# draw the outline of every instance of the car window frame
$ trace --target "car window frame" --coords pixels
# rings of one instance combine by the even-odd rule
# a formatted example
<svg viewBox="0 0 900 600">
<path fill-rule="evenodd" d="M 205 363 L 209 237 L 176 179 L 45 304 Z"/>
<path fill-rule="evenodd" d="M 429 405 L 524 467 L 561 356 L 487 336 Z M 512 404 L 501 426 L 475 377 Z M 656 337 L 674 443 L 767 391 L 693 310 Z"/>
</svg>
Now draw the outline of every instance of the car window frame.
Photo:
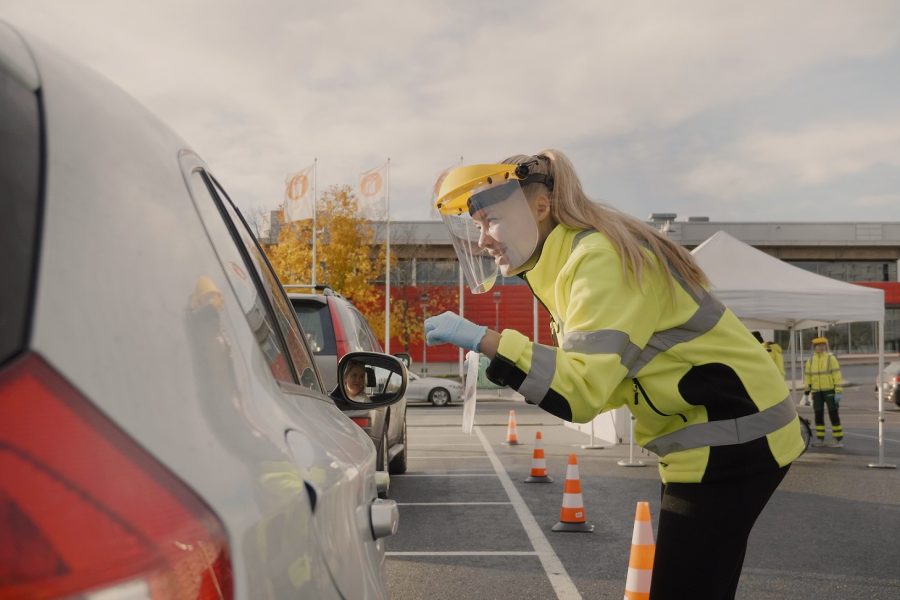
<svg viewBox="0 0 900 600">
<path fill-rule="evenodd" d="M 278 326 L 278 333 L 285 346 L 295 377 L 294 385 L 303 390 L 319 394 L 328 399 L 322 379 L 315 362 L 315 355 L 309 347 L 304 330 L 300 324 L 290 299 L 268 257 L 240 210 L 233 202 L 230 197 L 213 174 L 204 170 L 216 191 L 221 194 L 223 202 L 227 202 L 234 212 L 262 260 L 276 286 L 271 287 L 262 282 L 264 289 L 271 289 L 272 293 L 280 296 L 286 309 L 282 311 L 277 310 L 275 306 L 271 305 L 272 300 L 267 293 L 265 295 L 268 307 L 275 316 L 275 322 Z M 296 372 L 297 366 L 290 345 L 282 328 L 282 320 L 277 318 L 277 313 L 283 313 L 288 326 L 291 322 L 296 329 L 296 338 L 306 356 L 306 361 L 316 380 L 318 390 L 314 390 L 305 386 L 300 383 L 300 374 Z M 233 224 L 236 230 L 239 224 L 234 224 L 226 208 L 224 215 L 227 222 Z M 233 231 L 239 237 L 243 251 L 247 251 L 239 231 Z M 251 264 L 256 265 L 256 260 L 250 257 Z M 259 277 L 261 273 L 257 271 L 255 276 Z"/>
<path fill-rule="evenodd" d="M 275 373 L 271 373 L 273 381 L 284 390 L 293 394 L 310 395 L 333 404 L 333 400 L 327 395 L 319 373 L 314 363 L 313 354 L 309 351 L 304 335 L 297 336 L 310 358 L 310 368 L 316 379 L 318 390 L 303 386 L 300 382 L 300 375 L 275 310 L 257 267 L 233 221 L 222 203 L 229 202 L 259 251 L 268 269 L 272 269 L 271 265 L 245 221 L 240 211 L 233 203 L 203 161 L 191 151 L 182 151 L 179 156 L 187 188 L 195 203 L 201 200 L 195 198 L 191 181 L 195 174 L 199 176 L 209 194 L 218 215 L 222 220 L 233 244 L 245 267 L 268 318 L 274 326 L 271 329 L 287 365 L 290 381 L 278 377 Z M 206 230 L 207 236 L 216 252 L 217 258 L 221 262 L 216 243 Z M 302 331 L 291 308 L 290 312 L 298 331 Z M 280 293 L 284 295 L 284 291 L 273 271 Z M 206 220 L 201 212 L 198 216 L 202 222 Z"/>
</svg>

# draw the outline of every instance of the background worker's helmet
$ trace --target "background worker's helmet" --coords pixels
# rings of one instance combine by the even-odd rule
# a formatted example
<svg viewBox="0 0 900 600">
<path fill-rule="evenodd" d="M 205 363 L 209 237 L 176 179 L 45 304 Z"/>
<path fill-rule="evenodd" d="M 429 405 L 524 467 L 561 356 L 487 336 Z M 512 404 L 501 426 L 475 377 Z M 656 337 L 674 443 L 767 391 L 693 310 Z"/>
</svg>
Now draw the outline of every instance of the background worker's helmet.
<svg viewBox="0 0 900 600">
<path fill-rule="evenodd" d="M 814 348 L 820 345 L 824 346 L 827 351 L 828 345 L 828 340 L 824 337 L 820 336 L 812 339 L 811 343 Z"/>
<path fill-rule="evenodd" d="M 523 184 L 539 181 L 552 187 L 552 180 L 546 175 L 530 172 L 531 161 L 521 164 L 479 164 L 458 167 L 442 174 L 435 201 L 435 207 L 449 231 L 466 280 L 473 293 L 484 293 L 494 286 L 498 272 L 506 276 L 516 275 L 535 253 L 538 241 L 538 227 L 522 188 Z"/>
</svg>

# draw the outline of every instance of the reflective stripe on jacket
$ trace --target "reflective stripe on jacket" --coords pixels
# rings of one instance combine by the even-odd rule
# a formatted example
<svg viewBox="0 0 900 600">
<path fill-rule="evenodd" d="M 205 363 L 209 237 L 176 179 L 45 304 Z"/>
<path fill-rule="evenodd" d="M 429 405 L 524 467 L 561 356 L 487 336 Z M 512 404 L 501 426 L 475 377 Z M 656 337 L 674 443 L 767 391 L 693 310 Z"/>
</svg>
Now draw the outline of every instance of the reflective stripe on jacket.
<svg viewBox="0 0 900 600">
<path fill-rule="evenodd" d="M 842 392 L 842 378 L 839 364 L 836 358 L 833 354 L 825 352 L 816 352 L 811 358 L 806 361 L 804 369 L 804 382 L 807 390 L 816 391 L 833 390 L 836 392 Z"/>
<path fill-rule="evenodd" d="M 695 292 L 679 282 L 671 289 L 663 272 L 656 268 L 644 271 L 641 285 L 628 280 L 620 256 L 604 234 L 558 225 L 545 240 L 539 260 L 525 276 L 535 294 L 551 314 L 559 348 L 535 343 L 514 329 L 502 331 L 498 351 L 486 374 L 495 382 L 515 388 L 530 402 L 568 421 L 587 422 L 601 412 L 627 404 L 635 417 L 636 442 L 660 455 L 660 471 L 663 482 L 692 482 L 722 480 L 789 464 L 803 449 L 797 416 L 784 381 L 764 349 L 732 313 L 708 292 Z"/>
</svg>

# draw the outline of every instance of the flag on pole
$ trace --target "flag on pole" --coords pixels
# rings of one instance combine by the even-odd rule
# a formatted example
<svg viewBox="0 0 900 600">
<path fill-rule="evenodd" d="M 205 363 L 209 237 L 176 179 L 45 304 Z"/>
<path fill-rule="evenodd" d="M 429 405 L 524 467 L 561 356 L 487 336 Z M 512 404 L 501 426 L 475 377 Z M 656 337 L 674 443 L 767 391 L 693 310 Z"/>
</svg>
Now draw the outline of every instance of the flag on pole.
<svg viewBox="0 0 900 600">
<path fill-rule="evenodd" d="M 311 179 L 315 165 L 314 164 L 302 170 L 289 174 L 285 181 L 284 216 L 285 223 L 305 219 L 312 219 L 314 211 L 314 194 Z"/>
<path fill-rule="evenodd" d="M 372 220 L 385 220 L 387 211 L 386 207 L 387 193 L 387 162 L 385 165 L 365 172 L 361 174 L 358 187 L 358 206 L 360 215 Z"/>
</svg>

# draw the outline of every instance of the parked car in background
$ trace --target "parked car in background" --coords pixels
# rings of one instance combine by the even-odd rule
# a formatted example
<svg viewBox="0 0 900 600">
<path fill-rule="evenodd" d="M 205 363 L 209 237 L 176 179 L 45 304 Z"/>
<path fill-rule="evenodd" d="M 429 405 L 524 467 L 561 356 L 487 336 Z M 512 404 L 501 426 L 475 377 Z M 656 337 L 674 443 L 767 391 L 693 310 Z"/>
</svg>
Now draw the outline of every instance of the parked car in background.
<svg viewBox="0 0 900 600">
<path fill-rule="evenodd" d="M 409 380 L 406 392 L 407 402 L 426 401 L 435 406 L 445 406 L 460 400 L 463 389 L 463 384 L 450 379 L 431 377 L 424 377 L 409 371 L 408 376 Z"/>
<path fill-rule="evenodd" d="M 895 361 L 888 364 L 882 372 L 882 385 L 883 401 L 888 402 L 892 402 L 900 408 L 900 361 Z M 876 383 L 876 392 L 877 390 L 877 381 Z"/>
<path fill-rule="evenodd" d="M 397 531 L 397 504 L 379 499 L 374 445 L 334 404 L 350 402 L 340 389 L 331 397 L 323 392 L 319 374 L 282 287 L 245 222 L 205 163 L 177 136 L 125 93 L 93 72 L 0 22 L 0 275 L 0 567 L 0 598 L 385 598 L 383 537 Z M 340 373 L 353 360 L 396 386 L 367 400 L 383 408 L 402 398 L 405 367 L 388 355 L 350 354 L 336 368 Z"/>
<path fill-rule="evenodd" d="M 382 348 L 365 318 L 350 301 L 326 286 L 319 286 L 314 293 L 297 293 L 298 288 L 309 290 L 309 286 L 296 286 L 288 285 L 289 297 L 301 326 L 306 333 L 309 346 L 313 352 L 327 390 L 335 389 L 338 381 L 336 372 L 339 359 L 349 352 L 356 351 L 382 352 Z M 345 411 L 372 439 L 377 449 L 377 464 L 379 469 L 394 474 L 405 473 L 407 466 L 407 442 L 406 399 L 388 407 L 365 410 L 352 409 Z"/>
</svg>

